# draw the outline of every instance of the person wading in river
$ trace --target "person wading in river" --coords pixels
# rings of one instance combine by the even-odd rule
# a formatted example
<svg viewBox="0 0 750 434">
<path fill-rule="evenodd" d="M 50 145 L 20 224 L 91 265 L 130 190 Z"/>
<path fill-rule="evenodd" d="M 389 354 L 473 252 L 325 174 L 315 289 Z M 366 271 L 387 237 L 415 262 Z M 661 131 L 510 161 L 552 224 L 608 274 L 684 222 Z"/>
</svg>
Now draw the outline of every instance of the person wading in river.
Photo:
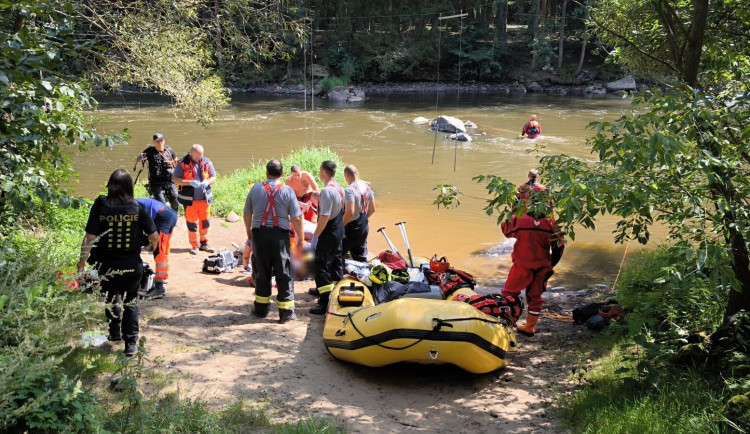
<svg viewBox="0 0 750 434">
<path fill-rule="evenodd" d="M 542 132 L 541 126 L 537 120 L 537 115 L 531 115 L 530 120 L 523 126 L 521 134 L 522 138 L 525 134 L 528 139 L 533 139 L 539 136 Z"/>
</svg>

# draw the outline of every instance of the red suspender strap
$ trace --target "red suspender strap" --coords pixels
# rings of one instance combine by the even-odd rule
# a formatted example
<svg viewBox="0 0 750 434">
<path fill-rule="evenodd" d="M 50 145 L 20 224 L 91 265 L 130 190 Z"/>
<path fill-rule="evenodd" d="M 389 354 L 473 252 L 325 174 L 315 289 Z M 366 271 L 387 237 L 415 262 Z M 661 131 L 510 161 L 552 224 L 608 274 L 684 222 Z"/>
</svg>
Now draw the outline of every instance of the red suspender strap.
<svg viewBox="0 0 750 434">
<path fill-rule="evenodd" d="M 369 203 L 369 196 L 370 190 L 369 186 L 365 186 L 365 190 L 363 193 L 361 189 L 361 184 L 358 183 L 357 188 L 359 191 L 361 195 L 362 201 L 362 208 L 361 212 L 365 214 L 367 214 L 368 207 Z"/>
<path fill-rule="evenodd" d="M 273 226 L 278 227 L 279 225 L 276 207 L 275 204 L 275 197 L 278 192 L 282 186 L 280 182 L 271 190 L 270 186 L 266 181 L 263 184 L 265 191 L 267 195 L 267 202 L 265 207 L 263 216 L 261 222 L 261 227 L 265 227 L 268 220 L 269 212 L 273 219 Z"/>
<path fill-rule="evenodd" d="M 341 186 L 337 183 L 333 181 L 326 186 L 331 187 L 332 187 L 338 191 L 340 195 L 341 199 L 341 204 L 343 210 L 344 204 L 344 191 Z"/>
</svg>

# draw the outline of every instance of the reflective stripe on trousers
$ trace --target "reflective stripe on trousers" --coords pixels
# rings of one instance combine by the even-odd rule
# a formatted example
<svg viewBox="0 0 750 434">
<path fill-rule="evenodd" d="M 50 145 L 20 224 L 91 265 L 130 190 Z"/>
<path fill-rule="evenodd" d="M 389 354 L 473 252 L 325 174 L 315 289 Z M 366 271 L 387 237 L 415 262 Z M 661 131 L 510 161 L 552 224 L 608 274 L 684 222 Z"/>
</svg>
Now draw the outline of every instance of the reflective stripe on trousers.
<svg viewBox="0 0 750 434">
<path fill-rule="evenodd" d="M 208 242 L 208 238 L 210 223 L 210 205 L 204 200 L 202 201 L 194 201 L 192 205 L 185 207 L 185 217 L 188 230 L 188 237 L 191 247 L 199 247 L 201 243 Z"/>
</svg>

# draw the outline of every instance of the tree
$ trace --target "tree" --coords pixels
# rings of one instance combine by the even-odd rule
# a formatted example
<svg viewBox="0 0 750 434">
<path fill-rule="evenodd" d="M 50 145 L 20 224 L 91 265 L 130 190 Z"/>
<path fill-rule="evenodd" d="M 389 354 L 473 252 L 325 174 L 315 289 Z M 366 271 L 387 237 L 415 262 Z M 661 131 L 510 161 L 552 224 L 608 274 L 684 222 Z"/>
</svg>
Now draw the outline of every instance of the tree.
<svg viewBox="0 0 750 434">
<path fill-rule="evenodd" d="M 35 198 L 68 206 L 77 206 L 80 202 L 69 197 L 68 192 L 58 190 L 58 183 L 72 175 L 66 155 L 68 148 L 77 147 L 82 150 L 89 144 L 111 146 L 124 140 L 124 136 L 103 136 L 96 133 L 83 112 L 95 106 L 86 84 L 61 72 L 64 65 L 81 53 L 70 37 L 73 26 L 69 17 L 73 9 L 72 4 L 55 0 L 0 0 L 0 95 L 0 226 L 0 234 L 5 233 L 25 212 L 35 209 Z"/>
</svg>

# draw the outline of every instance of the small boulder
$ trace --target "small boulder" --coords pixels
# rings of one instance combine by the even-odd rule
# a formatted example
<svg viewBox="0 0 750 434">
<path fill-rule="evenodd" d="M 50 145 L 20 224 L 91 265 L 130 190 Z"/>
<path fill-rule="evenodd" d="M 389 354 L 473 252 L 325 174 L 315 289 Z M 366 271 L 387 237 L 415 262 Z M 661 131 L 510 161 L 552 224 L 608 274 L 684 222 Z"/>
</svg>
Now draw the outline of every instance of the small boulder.
<svg viewBox="0 0 750 434">
<path fill-rule="evenodd" d="M 637 87 L 635 80 L 631 75 L 629 75 L 617 81 L 607 83 L 606 87 L 608 91 L 612 92 L 625 91 L 636 91 Z"/>
<path fill-rule="evenodd" d="M 528 91 L 531 92 L 541 92 L 543 91 L 543 87 L 538 83 L 536 82 L 532 82 L 527 88 Z"/>
<path fill-rule="evenodd" d="M 466 142 L 471 142 L 472 138 L 467 134 L 463 132 L 459 132 L 461 133 L 451 134 L 448 137 L 449 141 L 450 140 Z"/>
<path fill-rule="evenodd" d="M 417 117 L 412 120 L 412 123 L 418 125 L 422 125 L 430 123 L 430 120 L 424 117 L 420 117 Z"/>
<path fill-rule="evenodd" d="M 469 120 L 468 120 L 464 122 L 464 126 L 468 129 L 469 128 L 477 128 L 477 125 L 473 122 Z"/>
<path fill-rule="evenodd" d="M 239 221 L 241 219 L 240 218 L 234 211 L 230 211 L 224 220 L 230 223 L 234 223 Z"/>
</svg>

